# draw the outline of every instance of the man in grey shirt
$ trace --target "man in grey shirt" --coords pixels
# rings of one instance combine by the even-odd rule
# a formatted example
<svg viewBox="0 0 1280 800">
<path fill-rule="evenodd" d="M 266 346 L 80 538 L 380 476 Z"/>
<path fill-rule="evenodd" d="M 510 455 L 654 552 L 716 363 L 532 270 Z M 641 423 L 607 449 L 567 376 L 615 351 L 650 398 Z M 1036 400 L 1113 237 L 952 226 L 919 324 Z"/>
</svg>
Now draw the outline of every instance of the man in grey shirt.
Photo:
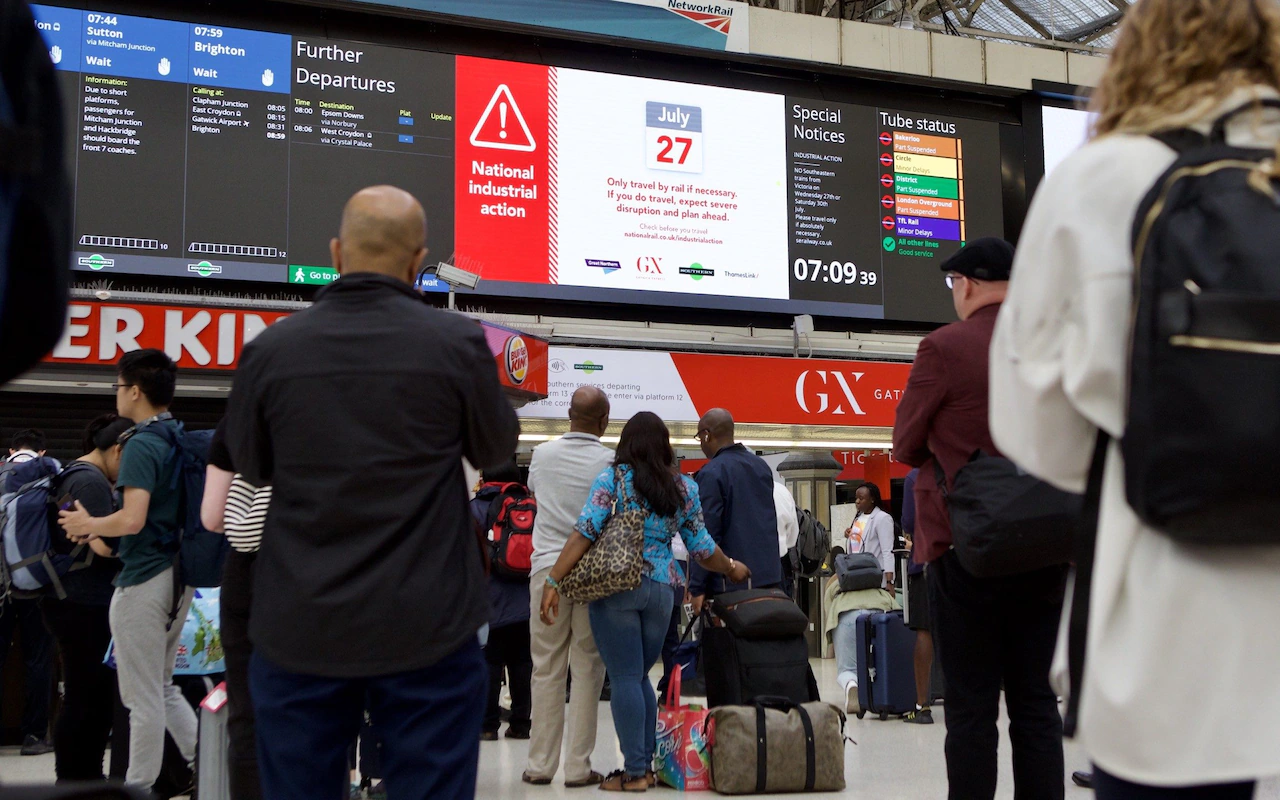
<svg viewBox="0 0 1280 800">
<path fill-rule="evenodd" d="M 597 650 L 588 618 L 588 606 L 561 599 L 561 612 L 551 626 L 541 622 L 538 611 L 545 581 L 574 529 L 595 479 L 614 462 L 614 453 L 599 441 L 608 424 L 610 407 L 606 394 L 596 387 L 582 386 L 573 394 L 569 412 L 570 432 L 533 450 L 528 485 L 538 501 L 531 572 L 532 727 L 527 768 L 522 777 L 525 783 L 548 785 L 558 770 L 565 729 L 565 699 L 567 671 L 572 668 L 573 687 L 569 709 L 569 741 L 565 761 L 566 787 L 599 785 L 603 776 L 591 770 L 590 758 L 595 746 L 599 699 L 606 671 Z"/>
</svg>

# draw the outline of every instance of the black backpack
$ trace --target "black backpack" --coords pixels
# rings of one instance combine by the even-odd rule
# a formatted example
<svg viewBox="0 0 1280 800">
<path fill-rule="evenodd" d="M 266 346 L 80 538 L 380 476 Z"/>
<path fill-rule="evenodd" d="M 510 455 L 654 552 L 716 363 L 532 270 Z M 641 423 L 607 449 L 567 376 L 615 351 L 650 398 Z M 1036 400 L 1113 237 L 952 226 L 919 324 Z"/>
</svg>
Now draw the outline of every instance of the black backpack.
<svg viewBox="0 0 1280 800">
<path fill-rule="evenodd" d="M 812 577 L 821 574 L 831 550 L 831 539 L 828 530 L 809 510 L 805 509 L 797 512 L 799 530 L 796 547 L 792 550 L 796 556 L 792 559 L 795 575 L 799 577 Z"/>
<path fill-rule="evenodd" d="M 1211 546 L 1280 545 L 1280 498 L 1259 488 L 1280 480 L 1280 427 L 1274 424 L 1280 380 L 1280 180 L 1268 171 L 1276 150 L 1240 148 L 1226 144 L 1226 124 L 1240 113 L 1257 108 L 1280 108 L 1280 99 L 1263 99 L 1219 117 L 1207 137 L 1193 130 L 1173 130 L 1153 136 L 1179 153 L 1176 161 L 1159 179 L 1138 208 L 1132 233 L 1135 273 L 1134 319 L 1125 432 L 1121 441 L 1127 502 L 1146 525 L 1180 542 Z M 1091 586 L 1103 476 L 1110 437 L 1100 431 L 1095 448 L 1078 542 L 1068 644 L 1071 696 L 1064 722 L 1067 735 L 1075 733 L 1083 676 Z"/>
<path fill-rule="evenodd" d="M 1258 489 L 1280 481 L 1280 427 L 1274 425 L 1280 386 L 1280 182 L 1262 164 L 1276 158 L 1275 150 L 1242 149 L 1225 144 L 1227 120 L 1256 106 L 1252 103 L 1217 120 L 1209 137 L 1185 130 L 1157 137 L 1179 151 L 1179 157 L 1140 205 L 1133 232 L 1136 298 L 1126 430 L 1122 442 L 1127 500 L 1142 522 L 1180 541 L 1204 544 L 1280 544 L 1280 495 Z M 1279 109 L 1279 99 L 1261 103 Z"/>
<path fill-rule="evenodd" d="M 59 86 L 46 46 L 27 4 L 19 0 L 0 0 L 0 346 L 0 383 L 25 371 L 55 346 L 64 326 L 70 270 L 71 192 L 65 159 Z"/>
</svg>

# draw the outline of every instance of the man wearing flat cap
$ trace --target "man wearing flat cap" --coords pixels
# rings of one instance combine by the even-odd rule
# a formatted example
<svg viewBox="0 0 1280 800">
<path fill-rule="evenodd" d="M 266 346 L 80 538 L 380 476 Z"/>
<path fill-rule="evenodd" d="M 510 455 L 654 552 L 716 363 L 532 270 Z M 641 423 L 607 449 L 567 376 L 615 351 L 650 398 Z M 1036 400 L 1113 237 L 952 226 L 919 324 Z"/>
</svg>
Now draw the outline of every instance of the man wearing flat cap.
<svg viewBox="0 0 1280 800">
<path fill-rule="evenodd" d="M 990 800 L 996 792 L 999 701 L 1003 683 L 1010 720 L 1016 796 L 1060 800 L 1065 796 L 1061 717 L 1048 679 L 1062 604 L 1063 576 L 1036 572 L 999 578 L 978 578 L 965 571 L 953 553 L 950 522 L 942 485 L 952 489 L 956 474 L 976 451 L 999 456 L 988 427 L 988 353 L 998 313 L 1006 294 L 1014 253 L 1014 246 L 999 238 L 976 239 L 941 265 L 959 320 L 932 333 L 921 342 L 896 418 L 893 441 L 895 459 L 921 470 L 915 486 L 917 517 L 913 548 L 915 561 L 925 563 L 932 617 L 932 631 L 945 679 L 946 756 L 951 800 Z"/>
</svg>

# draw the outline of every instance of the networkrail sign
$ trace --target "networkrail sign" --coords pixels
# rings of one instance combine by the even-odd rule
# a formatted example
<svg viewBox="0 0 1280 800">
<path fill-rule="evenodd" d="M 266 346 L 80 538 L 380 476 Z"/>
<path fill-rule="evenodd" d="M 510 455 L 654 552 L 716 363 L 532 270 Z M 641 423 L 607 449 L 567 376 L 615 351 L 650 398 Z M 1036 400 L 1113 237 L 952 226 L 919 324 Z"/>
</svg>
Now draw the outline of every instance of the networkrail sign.
<svg viewBox="0 0 1280 800">
<path fill-rule="evenodd" d="M 474 0 L 357 0 L 371 5 L 404 7 L 409 9 L 577 32 L 741 53 L 749 52 L 748 18 L 749 4 L 735 0 L 565 0 L 488 0 L 480 4 Z"/>
</svg>

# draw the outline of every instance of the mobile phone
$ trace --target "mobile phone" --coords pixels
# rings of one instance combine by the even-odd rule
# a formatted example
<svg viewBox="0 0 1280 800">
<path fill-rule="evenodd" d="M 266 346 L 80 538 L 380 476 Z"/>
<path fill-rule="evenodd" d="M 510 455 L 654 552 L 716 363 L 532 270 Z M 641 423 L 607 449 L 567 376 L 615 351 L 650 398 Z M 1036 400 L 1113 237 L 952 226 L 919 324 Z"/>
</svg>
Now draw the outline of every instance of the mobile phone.
<svg viewBox="0 0 1280 800">
<path fill-rule="evenodd" d="M 73 497 L 69 493 L 63 495 L 57 502 L 60 511 L 71 510 L 74 506 L 75 502 Z"/>
</svg>

